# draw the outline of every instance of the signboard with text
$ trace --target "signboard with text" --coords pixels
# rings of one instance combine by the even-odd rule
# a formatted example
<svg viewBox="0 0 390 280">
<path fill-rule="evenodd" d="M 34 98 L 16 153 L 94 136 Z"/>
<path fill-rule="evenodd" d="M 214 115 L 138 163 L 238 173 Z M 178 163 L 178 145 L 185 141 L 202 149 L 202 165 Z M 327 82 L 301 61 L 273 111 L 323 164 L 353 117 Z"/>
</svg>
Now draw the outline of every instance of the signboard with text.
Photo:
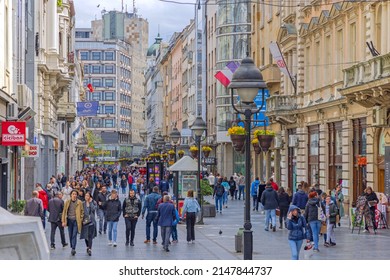
<svg viewBox="0 0 390 280">
<path fill-rule="evenodd" d="M 26 122 L 6 121 L 5 121 L 1 123 L 2 139 L 1 145 L 6 146 L 24 146 L 26 143 Z"/>
<path fill-rule="evenodd" d="M 23 150 L 22 153 L 22 157 L 34 158 L 38 158 L 39 156 L 39 145 L 30 145 L 28 151 Z"/>
</svg>

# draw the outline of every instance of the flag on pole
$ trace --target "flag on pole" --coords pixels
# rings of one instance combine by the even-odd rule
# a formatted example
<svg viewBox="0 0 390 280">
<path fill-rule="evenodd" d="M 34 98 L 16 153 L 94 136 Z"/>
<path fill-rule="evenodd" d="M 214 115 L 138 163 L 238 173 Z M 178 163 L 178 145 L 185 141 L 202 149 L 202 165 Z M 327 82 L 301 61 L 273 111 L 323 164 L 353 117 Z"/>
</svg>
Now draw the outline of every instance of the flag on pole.
<svg viewBox="0 0 390 280">
<path fill-rule="evenodd" d="M 237 69 L 239 67 L 239 63 L 234 61 L 231 61 L 226 65 L 224 69 L 219 71 L 215 74 L 215 78 L 222 83 L 223 86 L 227 87 L 230 83 L 232 79 L 234 73 Z"/>
<path fill-rule="evenodd" d="M 93 88 L 92 84 L 89 83 L 87 86 L 91 93 L 92 91 L 93 93 Z"/>
<path fill-rule="evenodd" d="M 289 70 L 282 54 L 279 46 L 277 42 L 271 42 L 269 46 L 273 59 L 275 60 L 277 65 L 280 70 L 285 76 L 289 77 L 295 89 L 296 87 L 296 85 L 294 80 Z"/>
</svg>

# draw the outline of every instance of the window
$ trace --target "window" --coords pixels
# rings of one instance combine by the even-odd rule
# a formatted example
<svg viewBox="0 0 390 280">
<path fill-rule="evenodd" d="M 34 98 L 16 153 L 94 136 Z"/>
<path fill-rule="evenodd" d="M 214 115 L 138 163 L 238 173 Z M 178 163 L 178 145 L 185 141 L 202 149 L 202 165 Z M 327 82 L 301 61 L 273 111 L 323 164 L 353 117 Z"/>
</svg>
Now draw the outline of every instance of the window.
<svg viewBox="0 0 390 280">
<path fill-rule="evenodd" d="M 112 101 L 116 100 L 114 98 L 114 92 L 105 92 L 105 96 L 104 100 L 108 101 Z"/>
<path fill-rule="evenodd" d="M 309 153 L 308 160 L 308 181 L 309 185 L 315 184 L 319 182 L 319 125 L 316 125 L 308 127 L 308 149 Z"/>
<path fill-rule="evenodd" d="M 101 52 L 92 52 L 92 60 L 101 60 Z"/>
<path fill-rule="evenodd" d="M 81 50 L 80 55 L 81 60 L 89 60 L 89 52 L 83 51 L 82 52 Z"/>
<path fill-rule="evenodd" d="M 113 61 L 114 59 L 114 52 L 105 52 L 105 60 L 108 61 Z"/>
<path fill-rule="evenodd" d="M 108 87 L 113 87 L 114 85 L 114 79 L 105 79 L 105 86 Z"/>
<path fill-rule="evenodd" d="M 329 170 L 329 179 L 328 183 L 330 188 L 334 187 L 339 183 L 342 178 L 342 122 L 337 122 L 333 123 L 328 123 L 328 130 L 329 136 L 328 134 L 329 142 L 328 140 Z"/>
<path fill-rule="evenodd" d="M 114 106 L 105 106 L 105 113 L 108 114 L 114 114 Z"/>
<path fill-rule="evenodd" d="M 92 92 L 91 98 L 92 96 L 92 101 L 100 101 L 101 99 L 101 92 Z"/>
<path fill-rule="evenodd" d="M 350 57 L 350 62 L 355 62 L 357 58 L 357 38 L 356 23 L 352 23 L 350 26 L 350 30 L 349 34 L 350 38 L 349 44 L 350 42 L 350 49 L 349 53 Z"/>
<path fill-rule="evenodd" d="M 366 118 L 361 118 L 352 120 L 353 128 L 353 137 L 352 141 L 353 153 L 352 152 L 353 160 L 353 183 L 352 181 L 353 189 L 353 202 L 356 202 L 357 196 L 361 194 L 366 187 L 367 169 L 366 165 L 359 165 L 358 163 L 359 157 L 366 157 Z"/>
<path fill-rule="evenodd" d="M 93 87 L 101 87 L 102 86 L 101 79 L 92 79 L 92 83 Z"/>
<path fill-rule="evenodd" d="M 114 127 L 114 120 L 112 119 L 105 119 L 104 122 L 105 122 L 105 126 L 106 128 L 110 128 Z"/>
<path fill-rule="evenodd" d="M 93 128 L 97 128 L 101 127 L 101 119 L 92 119 L 91 121 L 91 125 Z"/>
<path fill-rule="evenodd" d="M 108 74 L 114 74 L 114 66 L 112 65 L 106 65 L 105 68 L 105 73 Z"/>
<path fill-rule="evenodd" d="M 89 65 L 84 65 L 84 74 L 89 74 Z"/>
<path fill-rule="evenodd" d="M 92 73 L 95 74 L 100 74 L 101 73 L 101 69 L 100 65 L 92 65 Z"/>
</svg>

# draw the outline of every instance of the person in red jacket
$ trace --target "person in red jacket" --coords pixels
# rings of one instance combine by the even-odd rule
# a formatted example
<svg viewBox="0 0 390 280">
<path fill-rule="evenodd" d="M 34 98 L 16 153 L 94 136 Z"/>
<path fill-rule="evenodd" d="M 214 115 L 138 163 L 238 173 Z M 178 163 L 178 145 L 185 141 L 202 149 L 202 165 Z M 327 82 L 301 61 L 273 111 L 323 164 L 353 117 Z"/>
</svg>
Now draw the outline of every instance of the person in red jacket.
<svg viewBox="0 0 390 280">
<path fill-rule="evenodd" d="M 38 191 L 38 198 L 42 200 L 43 206 L 43 214 L 42 221 L 43 227 L 45 230 L 46 220 L 46 213 L 48 209 L 48 203 L 49 201 L 47 193 L 42 187 L 43 186 L 39 183 L 37 183 L 36 186 L 36 191 Z"/>
<path fill-rule="evenodd" d="M 269 181 L 271 184 L 272 188 L 276 191 L 278 191 L 279 188 L 276 182 L 275 183 L 272 177 L 269 179 Z"/>
</svg>

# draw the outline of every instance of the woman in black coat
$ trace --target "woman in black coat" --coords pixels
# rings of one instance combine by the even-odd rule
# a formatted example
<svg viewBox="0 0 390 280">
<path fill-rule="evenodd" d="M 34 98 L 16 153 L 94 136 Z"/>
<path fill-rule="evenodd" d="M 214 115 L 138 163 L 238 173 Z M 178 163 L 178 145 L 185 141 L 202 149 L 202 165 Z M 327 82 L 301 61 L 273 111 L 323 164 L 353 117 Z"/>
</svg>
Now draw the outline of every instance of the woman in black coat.
<svg viewBox="0 0 390 280">
<path fill-rule="evenodd" d="M 229 191 L 231 196 L 232 201 L 233 200 L 235 191 L 237 187 L 236 184 L 236 183 L 232 176 L 231 175 L 229 182 L 228 182 L 230 187 Z"/>
<path fill-rule="evenodd" d="M 80 236 L 80 239 L 85 239 L 85 243 L 87 247 L 87 254 L 91 257 L 91 253 L 93 240 L 97 235 L 96 224 L 95 214 L 97 209 L 97 205 L 96 203 L 91 196 L 90 192 L 85 193 L 85 201 L 83 202 L 84 210 L 84 217 L 83 224 Z"/>
<path fill-rule="evenodd" d="M 287 215 L 289 207 L 291 201 L 289 196 L 285 191 L 283 187 L 280 187 L 278 191 L 279 205 L 280 214 L 279 215 L 279 220 L 280 224 L 279 228 L 282 229 L 283 227 L 283 218 L 284 220 L 285 228 L 287 228 Z"/>
<path fill-rule="evenodd" d="M 375 220 L 375 215 L 376 205 L 379 201 L 376 194 L 369 185 L 365 190 L 365 196 L 367 201 L 369 205 L 370 213 L 371 211 L 371 217 L 374 231 L 375 235 L 377 232 L 377 228 Z M 369 223 L 367 220 L 365 227 L 365 231 L 369 231 L 368 229 L 368 225 Z"/>
</svg>

